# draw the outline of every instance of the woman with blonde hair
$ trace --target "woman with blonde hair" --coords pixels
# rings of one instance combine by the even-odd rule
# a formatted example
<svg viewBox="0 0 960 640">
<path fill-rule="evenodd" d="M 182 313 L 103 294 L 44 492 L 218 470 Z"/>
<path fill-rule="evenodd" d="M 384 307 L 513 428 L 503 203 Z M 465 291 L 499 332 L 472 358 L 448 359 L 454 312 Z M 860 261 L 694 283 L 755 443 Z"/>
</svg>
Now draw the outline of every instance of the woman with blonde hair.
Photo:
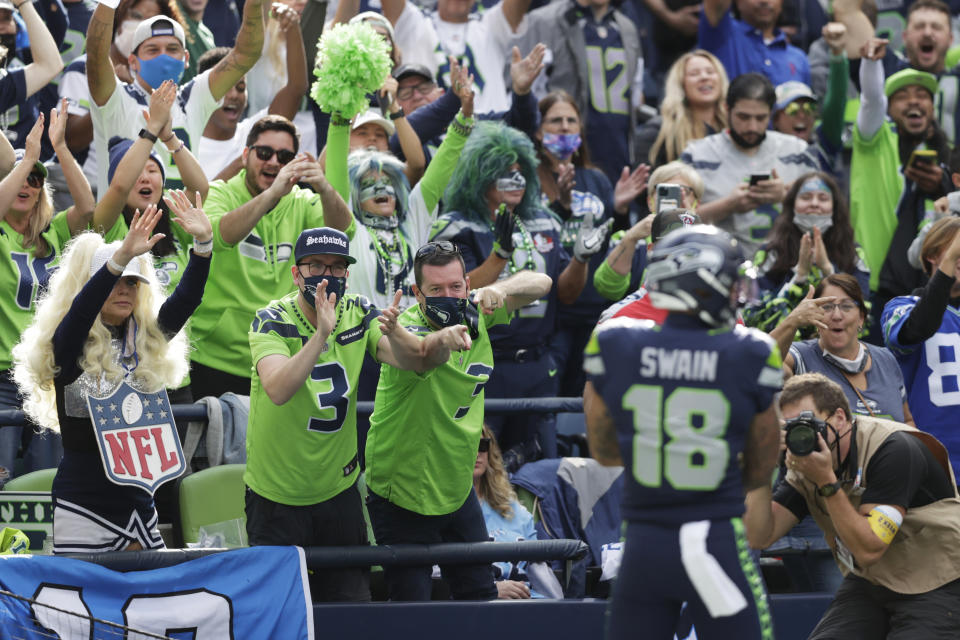
<svg viewBox="0 0 960 640">
<path fill-rule="evenodd" d="M 5 138 L 0 141 L 7 155 L 19 161 L 0 183 L 0 279 L 6 292 L 0 305 L 0 409 L 21 409 L 21 401 L 11 374 L 12 360 L 11 351 L 20 334 L 33 318 L 36 299 L 53 272 L 68 240 L 88 225 L 95 203 L 92 193 L 79 165 L 65 144 L 66 106 L 64 101 L 59 111 L 54 108 L 50 113 L 49 138 L 58 157 L 74 205 L 55 215 L 51 189 L 47 179 L 47 169 L 39 160 L 45 118 L 41 115 L 25 139 L 25 149 L 14 152 Z M 27 472 L 56 466 L 61 456 L 60 438 L 55 435 L 42 435 L 18 426 L 0 427 L 0 486 L 11 478 L 16 455 L 22 444 L 24 467 Z"/>
<path fill-rule="evenodd" d="M 660 106 L 660 115 L 644 124 L 638 135 L 638 156 L 647 158 L 653 168 L 678 159 L 688 142 L 719 132 L 727 126 L 727 112 L 724 98 L 730 85 L 722 63 L 712 54 L 700 48 L 681 56 L 671 67 L 664 83 L 664 97 Z"/>
<path fill-rule="evenodd" d="M 484 424 L 478 448 L 478 453 L 473 475 L 475 490 L 480 503 L 490 539 L 499 542 L 537 539 L 532 515 L 520 504 L 508 478 L 503 462 L 501 451 L 491 430 Z M 523 574 L 525 563 L 497 562 L 495 566 L 501 575 L 496 577 L 499 599 L 521 599 L 530 598 L 530 589 L 525 583 L 526 578 Z"/>
<path fill-rule="evenodd" d="M 135 467 L 134 458 L 139 458 L 139 479 L 152 479 L 148 456 L 161 454 L 161 471 L 179 442 L 164 439 L 173 429 L 165 387 L 175 387 L 187 372 L 187 342 L 181 328 L 199 304 L 209 268 L 212 245 L 212 227 L 198 204 L 193 208 L 182 192 L 176 192 L 168 203 L 177 216 L 173 219 L 194 237 L 193 252 L 182 278 L 173 294 L 166 300 L 148 253 L 164 234 L 151 235 L 162 213 L 153 204 L 132 219 L 124 241 L 107 244 L 95 233 L 83 233 L 68 245 L 61 262 L 38 306 L 35 318 L 14 350 L 14 377 L 24 398 L 24 410 L 37 425 L 62 434 L 64 453 L 53 484 L 55 553 L 146 549 L 164 547 L 159 534 L 151 486 L 124 482 L 123 472 Z M 98 433 L 97 428 L 111 421 L 134 426 L 143 414 L 152 421 L 157 416 L 149 430 L 157 442 L 137 440 L 136 430 L 129 434 L 132 444 L 121 435 Z M 94 412 L 95 400 L 112 397 L 125 383 L 130 393 L 119 402 Z M 128 466 L 124 467 L 119 456 L 109 464 L 110 437 L 126 445 Z"/>
</svg>

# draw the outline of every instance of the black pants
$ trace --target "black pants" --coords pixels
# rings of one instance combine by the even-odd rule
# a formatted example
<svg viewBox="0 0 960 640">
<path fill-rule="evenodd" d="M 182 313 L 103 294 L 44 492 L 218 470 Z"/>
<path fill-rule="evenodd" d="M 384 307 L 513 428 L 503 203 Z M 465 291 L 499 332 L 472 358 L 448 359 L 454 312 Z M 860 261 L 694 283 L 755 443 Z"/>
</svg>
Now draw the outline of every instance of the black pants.
<svg viewBox="0 0 960 640">
<path fill-rule="evenodd" d="M 430 544 L 444 542 L 483 542 L 489 539 L 481 508 L 475 493 L 471 490 L 464 504 L 452 513 L 435 516 L 424 515 L 401 508 L 371 491 L 368 496 L 367 504 L 375 536 L 379 545 L 396 544 Z M 477 565 L 441 565 L 442 576 L 449 584 L 452 597 L 458 600 L 492 600 L 497 598 L 497 590 L 494 583 L 493 566 L 488 563 Z M 432 566 L 412 567 L 391 567 L 384 570 L 390 601 L 430 601 Z"/>
<path fill-rule="evenodd" d="M 844 579 L 828 609 L 808 640 L 953 640 L 960 638 L 960 578 L 929 592 L 910 595 L 897 593 L 851 574 Z"/>
<path fill-rule="evenodd" d="M 294 506 L 277 503 L 259 495 L 248 488 L 246 492 L 246 527 L 250 545 L 294 545 L 303 547 L 369 545 L 359 491 L 355 485 L 328 500 L 312 505 Z M 350 568 L 346 569 L 327 569 L 312 571 L 310 580 L 313 601 L 347 601 L 370 602 L 369 568 Z"/>
</svg>

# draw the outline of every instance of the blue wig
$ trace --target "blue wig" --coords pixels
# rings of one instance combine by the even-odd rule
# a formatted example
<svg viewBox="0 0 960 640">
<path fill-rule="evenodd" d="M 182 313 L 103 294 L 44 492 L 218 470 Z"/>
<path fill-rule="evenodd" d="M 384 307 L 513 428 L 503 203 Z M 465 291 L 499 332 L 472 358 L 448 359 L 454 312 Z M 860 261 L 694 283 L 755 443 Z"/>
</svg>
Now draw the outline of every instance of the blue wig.
<svg viewBox="0 0 960 640">
<path fill-rule="evenodd" d="M 482 121 L 476 124 L 464 147 L 444 194 L 445 210 L 456 211 L 478 222 L 489 223 L 491 210 L 485 196 L 487 189 L 515 163 L 519 164 L 520 171 L 526 181 L 524 196 L 514 213 L 524 220 L 533 218 L 540 207 L 540 185 L 536 169 L 538 162 L 534 145 L 524 133 L 499 122 Z"/>
</svg>

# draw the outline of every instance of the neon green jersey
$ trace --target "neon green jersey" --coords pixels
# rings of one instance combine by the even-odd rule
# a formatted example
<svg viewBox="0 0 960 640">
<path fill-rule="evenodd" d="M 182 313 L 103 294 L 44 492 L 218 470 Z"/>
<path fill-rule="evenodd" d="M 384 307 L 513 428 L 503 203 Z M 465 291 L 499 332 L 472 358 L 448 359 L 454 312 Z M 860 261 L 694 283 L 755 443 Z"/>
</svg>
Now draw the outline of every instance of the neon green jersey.
<svg viewBox="0 0 960 640">
<path fill-rule="evenodd" d="M 250 375 L 250 353 L 247 347 L 247 333 L 257 310 L 271 301 L 280 299 L 294 289 L 290 271 L 295 262 L 293 249 L 299 235 L 304 229 L 324 226 L 320 196 L 312 191 L 294 186 L 289 194 L 280 199 L 276 206 L 258 221 L 250 234 L 236 245 L 227 245 L 220 233 L 220 222 L 223 216 L 253 199 L 245 183 L 246 170 L 242 170 L 227 182 L 217 181 L 211 184 L 204 210 L 213 224 L 214 254 L 202 302 L 192 317 L 191 327 L 193 340 L 201 347 L 191 355 L 193 360 L 209 367 L 245 378 Z"/>
<path fill-rule="evenodd" d="M 55 215 L 47 229 L 40 234 L 49 246 L 48 254 L 40 258 L 34 255 L 35 247 L 25 249 L 23 236 L 9 225 L 5 219 L 0 220 L 0 286 L 5 293 L 0 304 L 0 370 L 8 370 L 12 365 L 11 351 L 23 331 L 32 320 L 36 310 L 35 305 L 39 290 L 46 285 L 53 270 L 59 261 L 64 247 L 71 237 L 65 210 Z"/>
<path fill-rule="evenodd" d="M 265 357 L 276 354 L 293 357 L 316 331 L 303 314 L 297 304 L 298 292 L 294 292 L 258 311 L 248 336 L 253 365 L 251 377 L 250 410 L 246 443 L 247 459 L 244 482 L 259 495 L 278 503 L 299 506 L 320 503 L 353 486 L 358 474 L 356 415 L 357 386 L 365 351 L 375 358 L 382 332 L 376 317 L 381 313 L 363 296 L 346 294 L 338 306 L 338 320 L 329 342 L 329 350 L 320 355 L 309 377 L 289 401 L 277 407 L 262 388 L 255 364 Z"/>
<path fill-rule="evenodd" d="M 438 515 L 450 513 L 462 505 L 472 487 L 472 475 L 483 423 L 483 388 L 493 370 L 493 355 L 487 332 L 488 327 L 508 323 L 511 316 L 503 307 L 489 315 L 481 314 L 480 333 L 469 351 L 452 353 L 447 363 L 421 374 L 400 370 L 383 363 L 365 450 L 367 484 L 369 489 L 400 507 L 424 515 Z M 400 324 L 417 335 L 424 336 L 432 332 L 418 304 L 406 310 L 400 317 Z"/>
</svg>

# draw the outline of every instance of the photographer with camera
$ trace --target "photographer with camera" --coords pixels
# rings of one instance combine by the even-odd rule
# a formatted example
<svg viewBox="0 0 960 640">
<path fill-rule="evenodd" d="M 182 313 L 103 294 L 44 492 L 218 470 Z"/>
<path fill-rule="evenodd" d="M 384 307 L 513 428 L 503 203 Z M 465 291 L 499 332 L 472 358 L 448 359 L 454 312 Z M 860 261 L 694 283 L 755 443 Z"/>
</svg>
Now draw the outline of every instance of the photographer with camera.
<svg viewBox="0 0 960 640">
<path fill-rule="evenodd" d="M 787 473 L 772 492 L 767 486 L 748 492 L 745 520 L 750 545 L 758 549 L 771 545 L 809 512 L 820 526 L 845 577 L 833 601 L 808 640 L 901 638 L 948 639 L 960 636 L 960 502 L 946 449 L 932 436 L 900 423 L 863 416 L 853 418 L 842 388 L 821 374 L 802 374 L 787 381 L 779 400 L 786 426 L 784 432 Z"/>
</svg>

